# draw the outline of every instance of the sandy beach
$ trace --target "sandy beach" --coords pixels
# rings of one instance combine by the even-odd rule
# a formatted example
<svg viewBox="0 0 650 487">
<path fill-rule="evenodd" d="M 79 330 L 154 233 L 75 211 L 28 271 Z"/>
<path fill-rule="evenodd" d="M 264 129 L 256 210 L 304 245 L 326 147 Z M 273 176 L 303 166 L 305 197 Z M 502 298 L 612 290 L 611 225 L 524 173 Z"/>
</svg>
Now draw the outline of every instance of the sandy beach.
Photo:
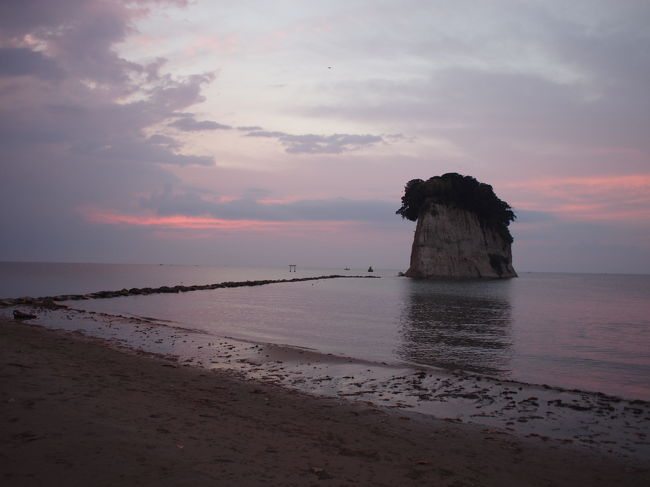
<svg viewBox="0 0 650 487">
<path fill-rule="evenodd" d="M 648 464 L 638 459 L 606 455 L 554 441 L 522 437 L 500 430 L 389 411 L 368 404 L 308 395 L 263 382 L 245 380 L 233 372 L 182 366 L 173 358 L 116 349 L 105 342 L 75 334 L 3 319 L 0 323 L 1 418 L 0 465 L 3 486 L 70 485 L 350 485 L 439 485 L 443 486 L 552 485 L 649 485 Z"/>
</svg>

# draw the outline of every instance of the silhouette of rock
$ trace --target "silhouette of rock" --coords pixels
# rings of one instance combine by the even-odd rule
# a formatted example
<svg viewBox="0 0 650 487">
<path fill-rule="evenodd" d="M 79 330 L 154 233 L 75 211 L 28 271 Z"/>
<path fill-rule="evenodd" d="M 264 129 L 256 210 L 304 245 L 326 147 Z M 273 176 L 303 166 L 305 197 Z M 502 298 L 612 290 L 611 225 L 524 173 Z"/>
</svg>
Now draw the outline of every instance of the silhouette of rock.
<svg viewBox="0 0 650 487">
<path fill-rule="evenodd" d="M 405 275 L 413 278 L 430 279 L 461 278 L 509 278 L 517 276 L 512 264 L 511 242 L 512 238 L 507 227 L 516 218 L 509 205 L 496 197 L 491 186 L 479 182 L 474 178 L 452 173 L 427 180 L 412 180 L 406 186 L 401 208 L 396 212 L 406 218 L 418 221 L 411 252 L 410 266 Z"/>
</svg>

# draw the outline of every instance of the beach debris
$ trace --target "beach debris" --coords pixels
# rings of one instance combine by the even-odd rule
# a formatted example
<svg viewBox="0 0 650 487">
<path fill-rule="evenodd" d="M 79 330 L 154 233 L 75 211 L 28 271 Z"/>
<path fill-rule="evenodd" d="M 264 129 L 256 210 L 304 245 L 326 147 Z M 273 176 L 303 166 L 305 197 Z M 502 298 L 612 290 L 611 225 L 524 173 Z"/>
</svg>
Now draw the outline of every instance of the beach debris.
<svg viewBox="0 0 650 487">
<path fill-rule="evenodd" d="M 17 320 L 21 320 L 34 319 L 38 317 L 34 314 L 23 312 L 19 310 L 14 310 L 13 313 L 13 318 Z"/>
<path fill-rule="evenodd" d="M 22 368 L 34 368 L 31 366 L 14 362 L 8 362 L 4 365 L 11 366 Z M 12 398 L 7 402 L 13 402 L 13 398 Z"/>
<path fill-rule="evenodd" d="M 310 472 L 316 475 L 319 479 L 324 480 L 331 479 L 334 477 L 329 474 L 322 468 L 318 467 L 310 467 Z"/>
<path fill-rule="evenodd" d="M 13 439 L 20 440 L 24 442 L 30 442 L 45 438 L 43 437 L 45 436 L 38 435 L 34 433 L 31 431 L 26 431 L 21 433 L 13 435 Z"/>
</svg>

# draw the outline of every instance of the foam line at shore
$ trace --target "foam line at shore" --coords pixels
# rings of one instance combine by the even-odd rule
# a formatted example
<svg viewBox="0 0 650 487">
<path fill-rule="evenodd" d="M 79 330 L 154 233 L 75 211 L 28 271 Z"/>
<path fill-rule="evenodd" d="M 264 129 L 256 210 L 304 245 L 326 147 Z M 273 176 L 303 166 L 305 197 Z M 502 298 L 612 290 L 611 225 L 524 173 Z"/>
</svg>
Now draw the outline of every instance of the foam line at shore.
<svg viewBox="0 0 650 487">
<path fill-rule="evenodd" d="M 606 452 L 641 458 L 650 458 L 650 403 L 638 400 L 628 400 L 602 394 L 508 381 L 456 371 L 452 372 L 401 363 L 376 363 L 331 355 L 308 349 L 283 345 L 245 341 L 212 335 L 183 327 L 181 323 L 158 322 L 152 320 L 59 308 L 40 310 L 36 323 L 47 327 L 75 331 L 131 349 L 168 356 L 170 366 L 189 366 L 236 371 L 247 378 L 269 382 L 317 395 L 335 396 L 347 400 L 362 401 L 397 410 L 406 415 L 427 415 L 453 422 L 464 422 L 482 424 L 495 435 L 512 433 L 536 438 L 540 441 L 557 440 Z"/>
</svg>

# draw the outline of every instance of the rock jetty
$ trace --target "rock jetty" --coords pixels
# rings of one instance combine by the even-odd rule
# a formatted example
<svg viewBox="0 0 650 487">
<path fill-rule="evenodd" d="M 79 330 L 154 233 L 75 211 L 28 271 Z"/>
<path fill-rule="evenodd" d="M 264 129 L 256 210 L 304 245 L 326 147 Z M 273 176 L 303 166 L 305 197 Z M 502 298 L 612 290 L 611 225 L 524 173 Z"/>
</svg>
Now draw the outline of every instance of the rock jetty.
<svg viewBox="0 0 650 487">
<path fill-rule="evenodd" d="M 25 297 L 0 299 L 0 307 L 6 307 L 22 305 L 53 309 L 61 306 L 58 302 L 80 300 L 113 298 L 126 296 L 189 292 L 193 291 L 252 286 L 258 286 L 277 283 L 286 283 L 339 278 L 380 278 L 376 276 L 367 276 L 357 275 L 353 276 L 335 275 L 327 275 L 323 276 L 272 280 L 264 280 L 230 281 L 212 284 L 187 286 L 183 285 L 137 288 L 124 289 L 112 291 L 102 291 L 84 294 L 71 294 L 41 297 Z"/>
</svg>

